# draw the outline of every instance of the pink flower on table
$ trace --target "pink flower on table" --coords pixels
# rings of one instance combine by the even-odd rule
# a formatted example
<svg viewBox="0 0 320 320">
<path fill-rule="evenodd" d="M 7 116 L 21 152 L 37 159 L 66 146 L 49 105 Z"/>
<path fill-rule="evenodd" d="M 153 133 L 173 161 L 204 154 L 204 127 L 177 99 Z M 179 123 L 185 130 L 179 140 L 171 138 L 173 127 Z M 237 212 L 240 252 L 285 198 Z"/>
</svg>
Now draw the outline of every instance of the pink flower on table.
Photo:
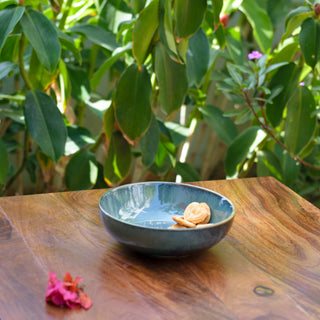
<svg viewBox="0 0 320 320">
<path fill-rule="evenodd" d="M 252 51 L 252 52 L 248 54 L 248 58 L 251 60 L 256 59 L 260 59 L 263 55 L 263 54 L 257 51 Z"/>
<path fill-rule="evenodd" d="M 65 276 L 63 281 L 57 280 L 57 276 L 51 271 L 49 273 L 49 278 L 46 292 L 45 301 L 50 302 L 57 306 L 66 306 L 70 308 L 77 308 L 82 307 L 87 310 L 92 306 L 92 302 L 88 295 L 84 294 L 82 287 L 79 287 L 79 282 L 81 282 L 83 278 L 77 277 L 73 280 L 69 272 L 66 272 Z"/>
</svg>

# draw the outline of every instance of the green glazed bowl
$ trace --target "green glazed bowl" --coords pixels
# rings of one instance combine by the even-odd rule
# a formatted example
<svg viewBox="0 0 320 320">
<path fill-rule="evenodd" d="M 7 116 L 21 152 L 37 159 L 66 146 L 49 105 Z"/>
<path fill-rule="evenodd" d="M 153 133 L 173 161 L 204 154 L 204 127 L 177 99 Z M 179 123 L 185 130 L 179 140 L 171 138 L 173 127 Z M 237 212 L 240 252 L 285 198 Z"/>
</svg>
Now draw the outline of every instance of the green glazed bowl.
<svg viewBox="0 0 320 320">
<path fill-rule="evenodd" d="M 144 254 L 162 256 L 179 256 L 192 254 L 212 247 L 225 237 L 231 226 L 235 215 L 235 209 L 233 203 L 223 195 L 204 188 L 185 184 L 169 182 L 144 182 L 124 185 L 109 190 L 102 195 L 99 202 L 100 217 L 104 226 L 114 239 L 127 247 Z M 187 204 L 195 202 L 207 202 L 211 210 L 211 218 L 208 225 L 200 228 L 174 229 L 168 229 L 174 222 L 171 216 L 183 216 Z"/>
</svg>

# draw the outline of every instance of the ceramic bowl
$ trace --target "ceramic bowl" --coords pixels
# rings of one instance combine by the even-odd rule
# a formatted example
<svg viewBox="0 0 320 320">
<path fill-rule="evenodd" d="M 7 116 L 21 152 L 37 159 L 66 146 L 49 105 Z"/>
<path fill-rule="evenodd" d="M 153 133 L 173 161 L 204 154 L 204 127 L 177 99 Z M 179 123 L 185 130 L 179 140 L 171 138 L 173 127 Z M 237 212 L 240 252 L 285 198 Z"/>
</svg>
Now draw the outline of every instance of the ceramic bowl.
<svg viewBox="0 0 320 320">
<path fill-rule="evenodd" d="M 231 226 L 235 215 L 235 209 L 233 203 L 226 197 L 216 192 L 201 187 L 178 183 L 168 182 L 143 182 L 124 185 L 110 189 L 101 196 L 99 203 L 100 218 L 107 231 L 120 243 L 138 252 L 150 255 L 163 256 L 176 256 L 187 255 L 210 248 L 224 238 Z M 171 216 L 183 216 L 185 209 L 190 202 L 206 202 L 211 210 L 211 218 L 208 225 L 200 228 L 174 229 L 168 229 L 174 222 Z"/>
</svg>

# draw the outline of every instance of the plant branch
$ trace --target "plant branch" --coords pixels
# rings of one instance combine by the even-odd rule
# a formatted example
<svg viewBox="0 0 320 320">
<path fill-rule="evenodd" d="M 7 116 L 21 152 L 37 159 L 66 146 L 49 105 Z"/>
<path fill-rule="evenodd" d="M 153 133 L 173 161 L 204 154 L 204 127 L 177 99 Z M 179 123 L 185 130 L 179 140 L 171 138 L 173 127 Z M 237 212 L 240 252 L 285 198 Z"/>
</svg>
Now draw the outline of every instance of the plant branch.
<svg viewBox="0 0 320 320">
<path fill-rule="evenodd" d="M 23 171 L 27 163 L 28 156 L 29 152 L 29 138 L 30 138 L 28 130 L 25 130 L 24 143 L 24 148 L 22 164 L 21 165 L 14 175 L 11 177 L 7 183 L 4 188 L 4 192 L 2 193 L 6 193 L 7 192 L 9 188 L 13 183 L 19 176 Z"/>
<path fill-rule="evenodd" d="M 280 141 L 273 133 L 269 128 L 267 124 L 267 120 L 263 109 L 263 106 L 260 105 L 260 106 L 265 123 L 262 122 L 256 112 L 248 95 L 247 91 L 242 89 L 243 94 L 246 102 L 249 107 L 253 113 L 256 119 L 268 135 L 278 144 L 284 149 L 285 149 L 292 158 L 301 164 L 318 171 L 320 171 L 320 168 L 313 165 L 305 161 L 299 157 L 297 155 L 296 157 L 291 155 L 290 151 L 285 144 Z"/>
<path fill-rule="evenodd" d="M 0 130 L 0 138 L 4 135 L 7 129 L 11 123 L 12 121 L 12 119 L 8 118 L 6 118 L 3 125 L 2 126 Z"/>
</svg>

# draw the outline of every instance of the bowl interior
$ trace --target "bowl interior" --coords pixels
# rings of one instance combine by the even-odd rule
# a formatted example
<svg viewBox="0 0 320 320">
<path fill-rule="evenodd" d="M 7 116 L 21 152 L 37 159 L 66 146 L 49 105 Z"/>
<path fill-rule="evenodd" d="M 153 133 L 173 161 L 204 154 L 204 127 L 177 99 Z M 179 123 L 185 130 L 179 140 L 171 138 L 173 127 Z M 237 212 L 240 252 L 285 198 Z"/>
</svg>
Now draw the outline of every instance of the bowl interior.
<svg viewBox="0 0 320 320">
<path fill-rule="evenodd" d="M 104 194 L 100 200 L 100 208 L 103 212 L 111 217 L 124 223 L 147 228 L 162 229 L 166 229 L 175 223 L 172 219 L 173 214 L 182 216 L 187 205 L 192 202 L 205 202 L 209 205 L 212 214 L 209 222 L 218 225 L 224 223 L 233 218 L 234 212 L 234 207 L 231 201 L 220 194 L 207 189 L 190 185 L 165 182 L 146 182 L 140 183 L 130 184 L 114 188 Z M 186 229 L 174 229 L 174 231 L 180 231 Z"/>
</svg>

